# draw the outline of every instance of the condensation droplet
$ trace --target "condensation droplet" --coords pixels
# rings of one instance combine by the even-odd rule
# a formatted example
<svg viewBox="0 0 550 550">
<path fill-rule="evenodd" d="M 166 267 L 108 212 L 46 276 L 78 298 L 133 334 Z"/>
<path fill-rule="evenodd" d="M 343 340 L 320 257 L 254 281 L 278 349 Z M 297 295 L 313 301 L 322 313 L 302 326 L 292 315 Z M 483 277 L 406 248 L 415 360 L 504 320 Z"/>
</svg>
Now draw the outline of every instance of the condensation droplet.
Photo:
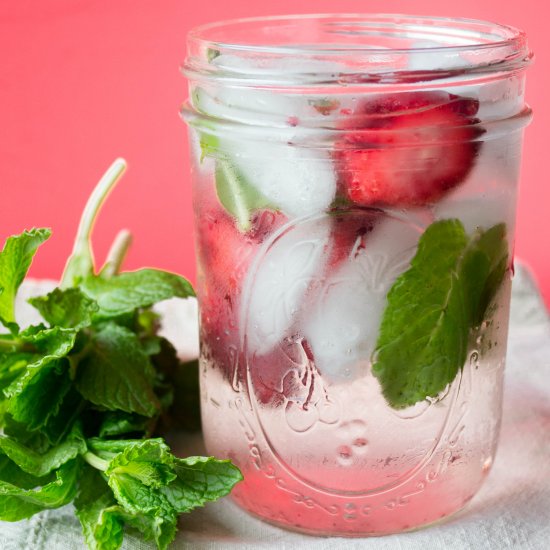
<svg viewBox="0 0 550 550">
<path fill-rule="evenodd" d="M 366 438 L 358 437 L 360 438 L 357 438 L 353 441 L 352 446 L 356 448 L 357 451 L 363 452 L 365 451 L 368 444 L 368 442 Z"/>
<path fill-rule="evenodd" d="M 492 465 L 493 460 L 492 457 L 488 457 L 483 463 L 482 469 L 483 473 L 488 473 Z"/>
<path fill-rule="evenodd" d="M 343 445 L 337 448 L 337 459 L 340 464 L 344 466 L 349 466 L 353 461 L 353 451 L 348 445 Z"/>
</svg>

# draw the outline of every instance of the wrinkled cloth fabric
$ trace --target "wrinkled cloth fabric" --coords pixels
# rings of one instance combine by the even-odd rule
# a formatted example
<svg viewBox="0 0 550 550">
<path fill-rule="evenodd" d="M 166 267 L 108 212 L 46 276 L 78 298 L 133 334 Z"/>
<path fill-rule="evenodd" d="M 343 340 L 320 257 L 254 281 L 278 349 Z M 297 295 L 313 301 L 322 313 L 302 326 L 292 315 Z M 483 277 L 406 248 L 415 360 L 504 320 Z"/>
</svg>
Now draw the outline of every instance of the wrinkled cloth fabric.
<svg viewBox="0 0 550 550">
<path fill-rule="evenodd" d="M 256 548 L 332 550 L 336 548 L 378 550 L 435 550 L 446 549 L 501 550 L 506 549 L 541 550 L 550 548 L 550 318 L 534 282 L 526 270 L 519 268 L 514 279 L 502 427 L 499 448 L 493 468 L 485 484 L 466 508 L 443 523 L 419 531 L 376 538 L 349 539 L 313 537 L 286 531 L 262 522 L 241 510 L 227 498 L 180 517 L 178 534 L 171 549 L 231 549 Z M 0 547 L 4 550 L 69 550 L 86 548 L 78 522 L 70 505 L 61 509 L 42 512 L 27 520 L 11 524 L 0 522 Z M 180 353 L 187 358 L 195 356 L 199 347 L 196 321 L 197 309 L 195 300 L 180 301 L 172 300 L 160 304 L 166 336 L 178 344 Z M 28 296 L 42 293 L 52 287 L 52 281 L 32 281 L 26 283 L 20 294 L 19 321 L 23 323 L 36 322 L 32 309 L 23 303 Z M 169 439 L 175 453 L 181 455 L 204 453 L 200 435 L 172 434 Z M 153 545 L 127 533 L 123 547 L 128 550 L 154 549 Z"/>
</svg>

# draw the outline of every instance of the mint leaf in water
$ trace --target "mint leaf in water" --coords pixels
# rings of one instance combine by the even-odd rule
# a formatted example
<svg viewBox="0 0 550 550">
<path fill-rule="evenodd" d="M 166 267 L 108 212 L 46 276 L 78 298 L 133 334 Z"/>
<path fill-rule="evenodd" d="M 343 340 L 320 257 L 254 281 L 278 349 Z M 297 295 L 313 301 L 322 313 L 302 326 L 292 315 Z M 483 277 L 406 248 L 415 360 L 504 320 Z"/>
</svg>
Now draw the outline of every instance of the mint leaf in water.
<svg viewBox="0 0 550 550">
<path fill-rule="evenodd" d="M 51 233 L 50 229 L 33 229 L 16 236 L 9 237 L 6 242 L 3 249 L 0 253 L 0 318 L 6 323 L 15 322 L 14 308 L 15 298 L 17 291 L 28 271 L 35 253 L 39 246 L 43 243 L 50 237 Z"/>
<path fill-rule="evenodd" d="M 227 212 L 235 218 L 238 227 L 240 231 L 245 232 L 251 228 L 252 217 L 255 211 L 266 208 L 274 209 L 270 201 L 242 176 L 232 162 L 226 159 L 220 158 L 216 160 L 216 168 L 215 177 L 217 194 L 220 202 Z"/>
<path fill-rule="evenodd" d="M 384 395 L 391 406 L 398 409 L 410 406 L 429 397 L 436 397 L 455 377 L 466 361 L 470 332 L 483 319 L 486 310 L 501 283 L 508 266 L 508 247 L 503 223 L 483 232 L 479 231 L 469 238 L 460 220 L 452 219 L 435 222 L 429 226 L 419 241 L 417 253 L 411 262 L 411 267 L 397 279 L 389 292 L 375 351 L 372 372 L 379 380 Z"/>
</svg>

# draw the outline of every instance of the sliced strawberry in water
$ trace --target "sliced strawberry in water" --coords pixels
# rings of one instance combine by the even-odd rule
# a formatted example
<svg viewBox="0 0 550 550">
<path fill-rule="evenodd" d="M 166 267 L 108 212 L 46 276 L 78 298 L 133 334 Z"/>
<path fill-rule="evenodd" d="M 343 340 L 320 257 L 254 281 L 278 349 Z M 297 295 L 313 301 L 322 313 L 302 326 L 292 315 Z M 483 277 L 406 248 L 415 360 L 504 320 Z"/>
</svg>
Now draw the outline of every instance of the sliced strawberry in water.
<svg viewBox="0 0 550 550">
<path fill-rule="evenodd" d="M 239 231 L 233 219 L 217 204 L 210 204 L 204 207 L 204 203 L 200 213 L 200 227 L 198 233 L 198 256 L 199 262 L 197 289 L 200 306 L 201 332 L 201 350 L 203 355 L 225 371 L 228 377 L 234 377 L 238 359 L 240 336 L 238 322 L 238 315 L 242 285 L 250 265 L 262 242 L 278 227 L 286 221 L 282 214 L 266 210 L 258 212 L 253 216 L 251 229 L 244 234 Z"/>
<path fill-rule="evenodd" d="M 423 205 L 435 202 L 445 193 L 463 181 L 473 167 L 479 148 L 479 142 L 473 141 L 481 134 L 474 117 L 479 105 L 476 99 L 458 97 L 445 92 L 412 92 L 387 95 L 365 103 L 360 109 L 345 121 L 343 128 L 349 130 L 336 145 L 335 156 L 339 173 L 339 188 L 344 197 L 360 206 L 408 206 Z"/>
<path fill-rule="evenodd" d="M 343 261 L 350 257 L 359 253 L 365 246 L 365 241 L 367 236 L 373 229 L 377 221 L 376 210 L 372 209 L 360 209 L 358 208 L 351 212 L 343 211 L 334 211 L 331 232 L 331 237 L 329 241 L 330 248 L 326 265 L 327 270 L 332 271 L 338 267 Z"/>
</svg>

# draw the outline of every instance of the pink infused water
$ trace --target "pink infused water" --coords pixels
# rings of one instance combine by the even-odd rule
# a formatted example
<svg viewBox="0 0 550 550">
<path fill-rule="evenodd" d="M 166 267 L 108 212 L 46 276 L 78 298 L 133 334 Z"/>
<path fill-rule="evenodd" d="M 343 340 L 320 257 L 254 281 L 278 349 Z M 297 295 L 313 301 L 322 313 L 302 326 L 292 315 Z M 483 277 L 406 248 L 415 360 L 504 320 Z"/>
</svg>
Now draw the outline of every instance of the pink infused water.
<svg viewBox="0 0 550 550">
<path fill-rule="evenodd" d="M 271 523 L 314 534 L 360 536 L 399 532 L 432 523 L 462 508 L 479 489 L 493 462 L 499 430 L 508 320 L 516 196 L 523 128 L 530 115 L 524 103 L 524 70 L 528 53 L 523 34 L 512 29 L 474 21 L 352 16 L 246 20 L 204 27 L 193 34 L 185 70 L 190 78 L 190 102 L 184 107 L 192 148 L 201 338 L 200 374 L 203 430 L 208 453 L 233 460 L 245 477 L 232 493 L 237 504 Z"/>
</svg>

